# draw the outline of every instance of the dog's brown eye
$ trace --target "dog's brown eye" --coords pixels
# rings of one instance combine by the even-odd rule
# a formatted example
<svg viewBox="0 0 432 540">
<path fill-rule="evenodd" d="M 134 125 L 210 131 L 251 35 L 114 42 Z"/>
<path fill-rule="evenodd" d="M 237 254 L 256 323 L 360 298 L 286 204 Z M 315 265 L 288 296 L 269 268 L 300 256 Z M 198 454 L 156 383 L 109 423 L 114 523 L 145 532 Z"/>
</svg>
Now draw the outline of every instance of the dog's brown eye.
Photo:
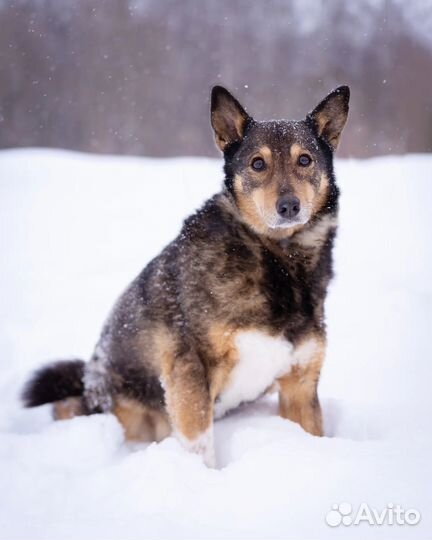
<svg viewBox="0 0 432 540">
<path fill-rule="evenodd" d="M 263 159 L 259 158 L 254 158 L 251 164 L 252 168 L 256 171 L 262 171 L 265 167 L 265 163 Z"/>
<path fill-rule="evenodd" d="M 309 166 L 312 160 L 307 154 L 303 154 L 299 156 L 298 160 L 298 164 L 303 167 Z"/>
</svg>

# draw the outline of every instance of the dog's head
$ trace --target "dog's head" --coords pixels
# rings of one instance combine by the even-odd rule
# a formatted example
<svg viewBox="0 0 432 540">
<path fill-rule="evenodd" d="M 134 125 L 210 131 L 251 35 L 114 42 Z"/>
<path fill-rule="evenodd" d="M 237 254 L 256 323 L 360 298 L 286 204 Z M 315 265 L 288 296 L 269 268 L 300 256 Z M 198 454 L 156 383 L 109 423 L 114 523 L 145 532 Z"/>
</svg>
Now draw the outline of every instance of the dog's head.
<svg viewBox="0 0 432 540">
<path fill-rule="evenodd" d="M 343 85 L 330 93 L 303 121 L 274 121 L 258 122 L 249 116 L 237 100 L 223 87 L 217 86 L 212 89 L 211 104 L 211 121 L 217 145 L 224 154 L 225 162 L 226 186 L 233 198 L 243 219 L 258 233 L 277 238 L 287 237 L 299 230 L 320 212 L 335 210 L 337 189 L 334 184 L 332 159 L 348 115 L 349 88 Z"/>
</svg>

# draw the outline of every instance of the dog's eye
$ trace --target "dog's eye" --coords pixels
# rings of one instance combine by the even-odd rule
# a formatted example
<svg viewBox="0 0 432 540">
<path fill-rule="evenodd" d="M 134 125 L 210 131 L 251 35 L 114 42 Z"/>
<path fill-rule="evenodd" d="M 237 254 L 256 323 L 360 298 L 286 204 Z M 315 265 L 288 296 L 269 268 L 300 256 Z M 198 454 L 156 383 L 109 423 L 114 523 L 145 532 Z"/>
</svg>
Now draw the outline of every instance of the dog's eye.
<svg viewBox="0 0 432 540">
<path fill-rule="evenodd" d="M 265 166 L 265 163 L 263 159 L 257 157 L 252 160 L 251 167 L 256 171 L 260 171 L 264 170 Z"/>
<path fill-rule="evenodd" d="M 298 160 L 298 164 L 303 167 L 309 166 L 312 160 L 307 154 L 303 154 L 299 156 Z"/>
</svg>

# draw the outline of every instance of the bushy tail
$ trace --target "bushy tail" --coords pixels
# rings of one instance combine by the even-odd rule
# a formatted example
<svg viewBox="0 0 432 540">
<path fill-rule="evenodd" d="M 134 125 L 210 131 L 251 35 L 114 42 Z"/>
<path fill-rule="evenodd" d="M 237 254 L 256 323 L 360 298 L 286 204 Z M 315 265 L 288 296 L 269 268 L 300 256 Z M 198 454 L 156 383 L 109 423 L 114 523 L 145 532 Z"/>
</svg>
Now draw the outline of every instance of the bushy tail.
<svg viewBox="0 0 432 540">
<path fill-rule="evenodd" d="M 22 395 L 22 399 L 26 407 L 33 407 L 62 400 L 71 397 L 83 396 L 84 386 L 83 380 L 84 372 L 84 361 L 75 359 L 70 360 L 59 361 L 43 367 L 35 373 L 25 386 Z"/>
</svg>

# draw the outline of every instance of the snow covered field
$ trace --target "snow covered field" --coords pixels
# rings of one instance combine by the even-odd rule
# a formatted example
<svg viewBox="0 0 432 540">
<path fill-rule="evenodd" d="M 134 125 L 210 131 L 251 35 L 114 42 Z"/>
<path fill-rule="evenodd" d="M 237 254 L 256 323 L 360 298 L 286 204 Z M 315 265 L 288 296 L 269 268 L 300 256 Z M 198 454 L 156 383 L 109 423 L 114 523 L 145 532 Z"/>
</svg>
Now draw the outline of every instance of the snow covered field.
<svg viewBox="0 0 432 540">
<path fill-rule="evenodd" d="M 47 360 L 70 356 L 89 357 L 106 313 L 121 290 L 177 232 L 183 218 L 219 187 L 222 161 L 192 158 L 161 160 L 93 156 L 46 150 L 0 151 L 0 539 L 98 539 L 227 538 L 426 538 L 432 532 L 432 393 L 430 389 L 432 353 L 432 156 L 421 155 L 338 162 L 337 171 L 342 192 L 340 226 L 336 252 L 336 275 L 327 304 L 329 348 L 320 388 L 327 437 L 320 439 L 304 433 L 299 426 L 277 417 L 275 399 L 267 398 L 216 423 L 218 470 L 209 470 L 170 438 L 160 444 L 127 446 L 115 417 L 98 415 L 53 423 L 48 406 L 22 411 L 16 396 L 29 373 Z M 390 503 L 422 513 L 418 525 L 370 525 L 366 523 L 330 527 L 324 519 L 334 503 L 350 503 L 354 517 L 361 502 L 382 513 Z"/>
</svg>

